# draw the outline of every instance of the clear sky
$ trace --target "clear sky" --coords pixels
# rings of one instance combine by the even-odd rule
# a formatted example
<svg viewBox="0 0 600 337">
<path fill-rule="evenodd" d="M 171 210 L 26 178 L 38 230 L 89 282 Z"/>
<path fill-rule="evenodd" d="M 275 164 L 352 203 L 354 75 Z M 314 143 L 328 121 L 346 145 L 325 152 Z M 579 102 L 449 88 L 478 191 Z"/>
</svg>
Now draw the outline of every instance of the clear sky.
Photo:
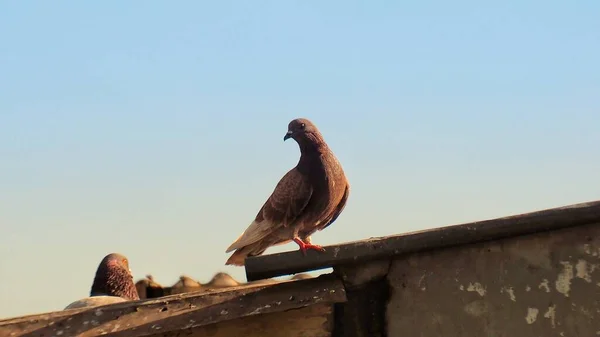
<svg viewBox="0 0 600 337">
<path fill-rule="evenodd" d="M 297 144 L 281 140 L 291 119 L 305 116 L 317 124 L 344 167 L 353 189 L 345 211 L 333 226 L 312 236 L 314 244 L 330 244 L 497 217 L 592 200 L 600 199 L 600 19 L 599 0 L 565 1 L 546 0 L 489 2 L 475 1 L 272 1 L 0 1 L 0 317 L 56 310 L 88 294 L 97 264 L 108 252 L 127 254 L 136 280 L 149 273 L 163 285 L 172 285 L 182 273 L 205 282 L 215 273 L 223 270 L 244 281 L 243 267 L 224 267 L 226 247 L 248 226 L 282 175 L 296 164 L 299 154 Z M 266 251 L 297 250 L 297 245 L 291 244 Z"/>
</svg>

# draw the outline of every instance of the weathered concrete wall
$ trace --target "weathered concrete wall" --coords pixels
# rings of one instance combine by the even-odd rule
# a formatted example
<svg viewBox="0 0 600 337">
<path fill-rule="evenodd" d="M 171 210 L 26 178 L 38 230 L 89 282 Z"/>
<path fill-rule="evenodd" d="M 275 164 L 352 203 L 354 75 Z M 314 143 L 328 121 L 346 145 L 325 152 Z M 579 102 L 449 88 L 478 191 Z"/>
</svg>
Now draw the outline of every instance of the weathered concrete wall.
<svg viewBox="0 0 600 337">
<path fill-rule="evenodd" d="M 425 337 L 441 336 L 548 337 L 556 336 L 575 337 L 587 337 L 600 336 L 600 223 L 492 242 L 462 246 L 401 257 L 392 262 L 388 277 L 392 290 L 387 312 L 388 337 L 418 336 Z"/>
</svg>

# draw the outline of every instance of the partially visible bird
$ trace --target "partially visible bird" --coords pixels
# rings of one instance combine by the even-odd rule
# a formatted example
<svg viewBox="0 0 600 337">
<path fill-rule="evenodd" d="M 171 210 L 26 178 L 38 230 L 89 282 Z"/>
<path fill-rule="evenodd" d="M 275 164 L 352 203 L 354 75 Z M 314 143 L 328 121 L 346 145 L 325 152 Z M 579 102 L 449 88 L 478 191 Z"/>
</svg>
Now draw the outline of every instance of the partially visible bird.
<svg viewBox="0 0 600 337">
<path fill-rule="evenodd" d="M 190 287 L 188 288 L 195 287 L 201 287 L 201 284 L 197 281 L 188 276 L 184 275 L 181 275 L 178 282 L 172 286 L 175 287 Z"/>
<path fill-rule="evenodd" d="M 66 309 L 95 306 L 140 299 L 133 280 L 127 257 L 117 253 L 112 253 L 105 256 L 98 266 L 94 280 L 90 292 L 90 296 L 72 303 L 65 308 Z"/>
<path fill-rule="evenodd" d="M 304 118 L 297 118 L 288 123 L 288 130 L 284 137 L 284 141 L 292 137 L 298 144 L 301 154 L 298 164 L 284 175 L 258 213 L 255 219 L 238 239 L 227 248 L 226 253 L 234 251 L 225 264 L 244 266 L 246 257 L 260 255 L 271 246 L 287 243 L 293 240 L 304 255 L 308 249 L 324 251 L 321 246 L 312 244 L 310 236 L 317 230 L 322 230 L 332 224 L 342 212 L 348 199 L 350 187 L 341 165 L 326 143 L 320 132 L 312 122 Z"/>
<path fill-rule="evenodd" d="M 197 291 L 202 290 L 202 285 L 197 281 L 185 275 L 181 275 L 179 281 L 172 286 L 171 289 L 171 294 L 176 294 L 189 292 L 193 292 Z"/>
<path fill-rule="evenodd" d="M 233 278 L 233 277 L 226 273 L 222 272 L 217 272 L 213 277 L 205 286 L 211 288 L 219 288 L 232 287 L 240 285 L 240 283 Z"/>
<path fill-rule="evenodd" d="M 154 281 L 153 276 L 149 274 L 145 276 L 147 277 L 138 281 L 135 284 L 140 299 L 152 298 L 157 297 L 163 296 L 163 290 L 161 285 Z"/>
</svg>

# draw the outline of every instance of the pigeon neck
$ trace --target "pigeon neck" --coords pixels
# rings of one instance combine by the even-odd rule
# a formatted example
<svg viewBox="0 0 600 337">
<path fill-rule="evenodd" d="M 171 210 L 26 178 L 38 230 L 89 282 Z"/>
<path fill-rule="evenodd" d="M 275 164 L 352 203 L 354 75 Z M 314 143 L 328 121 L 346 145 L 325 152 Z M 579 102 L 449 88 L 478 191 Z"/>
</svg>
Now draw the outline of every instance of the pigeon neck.
<svg viewBox="0 0 600 337">
<path fill-rule="evenodd" d="M 97 272 L 90 292 L 90 296 L 99 296 L 104 295 L 121 297 L 128 300 L 137 300 L 139 297 L 131 276 L 127 271 L 116 268 L 112 268 L 103 268 Z"/>
<path fill-rule="evenodd" d="M 327 149 L 327 145 L 326 144 L 320 135 L 316 134 L 307 134 L 306 136 L 300 139 L 296 139 L 298 144 L 302 155 L 308 155 L 317 153 L 321 153 Z"/>
</svg>

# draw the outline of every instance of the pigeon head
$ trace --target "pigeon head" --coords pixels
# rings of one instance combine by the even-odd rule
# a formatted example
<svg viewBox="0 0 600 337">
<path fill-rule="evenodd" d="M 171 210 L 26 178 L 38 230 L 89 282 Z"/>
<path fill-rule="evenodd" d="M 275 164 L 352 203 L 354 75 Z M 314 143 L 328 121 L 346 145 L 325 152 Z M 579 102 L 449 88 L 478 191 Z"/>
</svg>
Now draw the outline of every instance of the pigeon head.
<svg viewBox="0 0 600 337">
<path fill-rule="evenodd" d="M 284 141 L 292 137 L 302 148 L 306 145 L 311 144 L 325 144 L 325 143 L 321 134 L 317 128 L 310 120 L 303 118 L 299 118 L 291 121 L 288 125 L 288 130 L 284 137 Z"/>
<path fill-rule="evenodd" d="M 111 253 L 103 258 L 97 269 L 93 284 L 90 292 L 90 296 L 100 296 L 104 295 L 121 297 L 128 300 L 138 300 L 139 298 L 128 263 L 128 259 L 123 255 L 116 253 Z"/>
</svg>

